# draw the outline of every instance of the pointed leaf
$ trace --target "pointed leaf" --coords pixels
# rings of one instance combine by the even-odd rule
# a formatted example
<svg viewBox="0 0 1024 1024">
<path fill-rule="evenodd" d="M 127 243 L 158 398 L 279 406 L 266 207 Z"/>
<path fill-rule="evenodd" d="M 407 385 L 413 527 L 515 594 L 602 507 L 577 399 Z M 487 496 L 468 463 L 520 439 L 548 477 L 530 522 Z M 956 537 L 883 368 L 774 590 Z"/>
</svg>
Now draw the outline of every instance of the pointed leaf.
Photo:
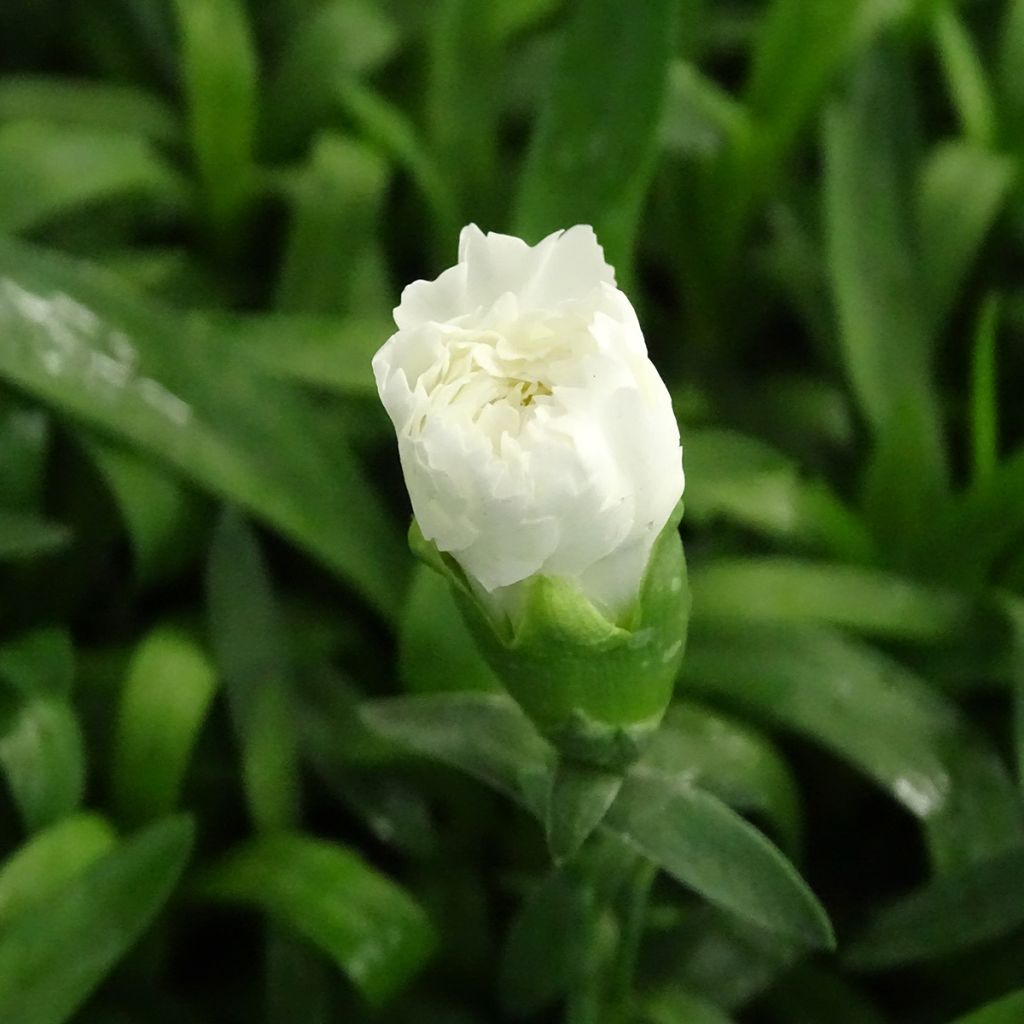
<svg viewBox="0 0 1024 1024">
<path fill-rule="evenodd" d="M 187 860 L 193 837 L 189 819 L 177 818 L 155 825 L 116 847 L 71 882 L 41 902 L 0 934 L 0 1019 L 27 1024 L 60 1024 L 66 1022 L 137 939 L 166 901 Z"/>
<path fill-rule="evenodd" d="M 176 808 L 193 748 L 215 692 L 216 683 L 213 668 L 204 652 L 187 632 L 164 625 L 147 634 L 135 650 L 121 694 L 113 758 L 112 800 L 120 819 L 134 825 L 166 815 Z"/>
<path fill-rule="evenodd" d="M 833 948 L 834 936 L 826 913 L 789 861 L 756 829 L 714 797 L 687 784 L 633 774 L 628 777 L 606 818 L 608 827 L 682 883 L 715 904 L 766 929 L 813 948 Z"/>
<path fill-rule="evenodd" d="M 1014 897 L 1024 890 L 1024 849 L 1018 848 L 991 860 L 975 864 L 963 870 L 935 878 L 908 896 L 878 913 L 862 935 L 850 947 L 846 959 L 857 969 L 876 970 L 942 957 L 1003 936 L 1024 922 L 1024 901 Z"/>
<path fill-rule="evenodd" d="M 515 216 L 516 232 L 534 242 L 551 232 L 578 223 L 592 224 L 603 244 L 609 261 L 627 281 L 641 207 L 654 168 L 661 120 L 667 95 L 677 12 L 675 0 L 648 0 L 643 17 L 615 0 L 583 0 L 565 29 L 558 69 L 540 113 L 527 158 Z"/>
<path fill-rule="evenodd" d="M 142 300 L 117 279 L 89 266 L 7 241 L 0 241 L 0 327 L 7 341 L 0 349 L 0 377 L 57 409 L 117 437 L 137 451 L 173 467 L 212 492 L 232 498 L 255 511 L 353 583 L 377 609 L 390 614 L 399 606 L 408 558 L 387 513 L 362 470 L 337 437 L 327 444 L 309 405 L 290 388 L 256 373 L 240 351 L 224 342 L 206 321 L 185 320 L 164 307 Z"/>
<path fill-rule="evenodd" d="M 790 628 L 750 624 L 698 628 L 683 668 L 684 684 L 690 691 L 720 701 L 801 734 L 827 747 L 885 788 L 926 826 L 933 862 L 943 870 L 986 859 L 1023 841 L 1024 832 L 1014 791 L 1000 758 L 964 721 L 957 708 L 906 669 L 883 654 L 821 628 Z"/>
<path fill-rule="evenodd" d="M 232 853 L 208 873 L 200 889 L 207 897 L 256 906 L 308 938 L 334 959 L 371 1005 L 383 1005 L 407 984 L 426 962 L 436 942 L 433 929 L 422 908 L 402 889 L 345 847 L 304 836 L 282 833 L 253 840 Z"/>
</svg>

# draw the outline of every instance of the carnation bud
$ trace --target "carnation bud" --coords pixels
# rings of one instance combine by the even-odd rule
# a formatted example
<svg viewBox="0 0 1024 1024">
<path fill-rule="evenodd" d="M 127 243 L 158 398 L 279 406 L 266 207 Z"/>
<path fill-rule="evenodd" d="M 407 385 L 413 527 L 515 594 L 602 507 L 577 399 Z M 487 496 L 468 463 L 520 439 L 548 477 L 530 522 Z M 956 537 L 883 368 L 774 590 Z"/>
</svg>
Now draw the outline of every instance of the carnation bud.
<svg viewBox="0 0 1024 1024">
<path fill-rule="evenodd" d="M 684 647 L 689 599 L 678 527 L 684 481 L 679 434 L 667 389 L 650 361 L 635 311 L 616 284 L 591 227 L 579 226 L 551 235 L 532 248 L 516 237 L 481 233 L 473 224 L 462 231 L 459 263 L 432 281 L 407 286 L 394 316 L 398 329 L 372 361 L 380 396 L 396 428 L 401 461 L 415 516 L 410 538 L 415 551 L 447 577 L 483 652 L 513 697 L 567 759 L 619 771 L 636 757 L 645 736 L 656 728 L 668 703 Z"/>
</svg>

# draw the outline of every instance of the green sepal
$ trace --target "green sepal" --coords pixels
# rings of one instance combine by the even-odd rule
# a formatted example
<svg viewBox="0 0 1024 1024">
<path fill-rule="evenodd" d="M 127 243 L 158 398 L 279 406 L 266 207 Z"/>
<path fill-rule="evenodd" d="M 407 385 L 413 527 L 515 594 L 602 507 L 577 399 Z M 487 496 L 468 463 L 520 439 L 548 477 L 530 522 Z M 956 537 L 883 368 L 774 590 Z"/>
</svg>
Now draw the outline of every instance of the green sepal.
<svg viewBox="0 0 1024 1024">
<path fill-rule="evenodd" d="M 560 864 L 572 859 L 600 823 L 620 790 L 625 777 L 622 773 L 593 767 L 578 761 L 559 759 L 553 770 L 545 810 L 545 829 L 548 847 L 554 862 Z"/>
<path fill-rule="evenodd" d="M 449 581 L 457 602 L 484 655 L 508 691 L 542 733 L 565 758 L 612 770 L 622 770 L 634 761 L 660 722 L 668 705 L 685 648 L 690 602 L 684 555 L 678 527 L 684 509 L 681 501 L 655 541 L 635 603 L 619 623 L 610 622 L 568 579 L 536 576 L 524 583 L 523 609 L 515 624 L 484 606 L 456 561 L 425 538 L 414 520 L 410 532 L 410 545 L 414 553 Z"/>
</svg>

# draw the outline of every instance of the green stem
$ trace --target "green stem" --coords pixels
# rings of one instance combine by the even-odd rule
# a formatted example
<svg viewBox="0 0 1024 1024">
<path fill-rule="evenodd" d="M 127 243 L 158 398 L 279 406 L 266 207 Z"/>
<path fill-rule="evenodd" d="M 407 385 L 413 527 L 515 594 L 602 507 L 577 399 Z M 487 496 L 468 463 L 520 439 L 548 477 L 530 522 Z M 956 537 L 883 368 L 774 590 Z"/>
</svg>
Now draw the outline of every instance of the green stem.
<svg viewBox="0 0 1024 1024">
<path fill-rule="evenodd" d="M 614 964 L 609 986 L 610 1004 L 622 1020 L 628 1019 L 628 1010 L 632 1002 L 635 977 L 643 937 L 646 925 L 650 893 L 658 871 L 657 866 L 649 860 L 641 859 L 635 866 L 633 874 L 623 895 L 622 928 L 618 954 Z"/>
</svg>

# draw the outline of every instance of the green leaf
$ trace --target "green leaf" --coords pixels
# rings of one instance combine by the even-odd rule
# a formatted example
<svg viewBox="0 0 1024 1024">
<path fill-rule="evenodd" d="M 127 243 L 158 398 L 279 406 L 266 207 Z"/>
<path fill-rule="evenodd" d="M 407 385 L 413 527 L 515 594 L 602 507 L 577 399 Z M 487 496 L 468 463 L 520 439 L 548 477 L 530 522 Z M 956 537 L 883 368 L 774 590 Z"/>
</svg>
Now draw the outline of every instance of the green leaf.
<svg viewBox="0 0 1024 1024">
<path fill-rule="evenodd" d="M 257 103 L 257 61 L 245 7 L 237 0 L 174 0 L 181 33 L 181 62 L 193 153 L 202 186 L 210 230 L 229 250 L 233 244 L 253 189 L 253 156 Z"/>
<path fill-rule="evenodd" d="M 122 447 L 93 440 L 86 440 L 85 447 L 109 486 L 125 521 L 134 552 L 136 573 L 143 582 L 152 582 L 175 573 L 196 553 L 196 543 L 201 507 L 197 497 L 180 483 L 147 460 Z"/>
<path fill-rule="evenodd" d="M 232 316 L 211 318 L 210 328 L 236 347 L 242 355 L 276 377 L 347 397 L 367 398 L 379 405 L 371 364 L 372 356 L 395 330 L 394 322 L 384 317 L 360 316 L 327 316 L 269 313 L 256 316 Z"/>
<path fill-rule="evenodd" d="M 1024 988 L 988 1004 L 962 1017 L 958 1017 L 954 1024 L 1017 1024 L 1024 1016 Z"/>
<path fill-rule="evenodd" d="M 28 121 L 43 122 L 71 129 L 88 129 L 96 132 L 138 136 L 159 145 L 175 145 L 180 141 L 181 127 L 173 109 L 156 96 L 139 88 L 114 82 L 51 75 L 9 75 L 0 80 L 0 121 Z"/>
<path fill-rule="evenodd" d="M 918 259 L 912 224 L 906 214 L 911 155 L 906 151 L 912 133 L 901 65 L 889 54 L 875 50 L 861 62 L 844 99 L 833 104 L 827 113 L 824 136 L 826 229 L 830 270 L 839 319 L 841 350 L 850 384 L 873 431 L 900 455 L 885 466 L 891 470 L 874 483 L 893 520 L 896 541 L 919 524 L 935 494 L 944 486 L 946 470 L 939 408 L 932 380 L 933 327 L 927 315 L 927 294 Z"/>
<path fill-rule="evenodd" d="M 583 883 L 578 874 L 555 868 L 529 893 L 512 922 L 503 948 L 499 972 L 499 998 L 507 1014 L 516 1018 L 531 1017 L 580 985 L 587 968 L 586 952 L 595 946 L 599 921 L 599 909 L 593 888 Z"/>
<path fill-rule="evenodd" d="M 971 271 L 981 246 L 1005 203 L 1016 177 L 1016 166 L 1013 160 L 968 142 L 959 141 L 940 144 L 932 151 L 921 170 L 916 207 L 922 263 L 927 293 L 927 312 L 935 331 L 944 327 L 966 278 Z"/>
<path fill-rule="evenodd" d="M 965 589 L 975 587 L 991 580 L 1002 558 L 1014 551 L 1013 545 L 1023 532 L 1018 510 L 1024 506 L 1024 448 L 1020 448 L 1009 457 L 998 463 L 984 482 L 962 492 L 950 508 L 935 548 L 943 553 L 942 577 Z M 971 537 L 971 544 L 962 544 L 963 537 Z"/>
<path fill-rule="evenodd" d="M 1024 890 L 1024 850 L 1017 848 L 990 860 L 975 864 L 963 870 L 935 878 L 908 896 L 878 913 L 865 930 L 849 948 L 846 959 L 856 969 L 877 970 L 942 957 L 1003 936 L 1024 922 L 1024 902 L 1011 896 Z"/>
<path fill-rule="evenodd" d="M 371 149 L 326 132 L 316 139 L 307 165 L 298 176 L 292 190 L 292 223 L 274 304 L 282 311 L 319 314 L 347 312 L 354 307 L 354 287 L 357 275 L 371 251 L 378 232 L 381 207 L 389 175 L 388 165 Z"/>
<path fill-rule="evenodd" d="M 682 429 L 687 480 L 686 503 L 688 516 L 700 522 L 722 518 L 771 537 L 788 540 L 853 561 L 872 561 L 875 547 L 863 523 L 822 482 L 803 480 L 793 460 L 759 439 L 729 430 L 711 428 L 689 429 Z"/>
<path fill-rule="evenodd" d="M 693 641 L 683 667 L 683 684 L 692 693 L 721 702 L 819 742 L 872 779 L 926 826 L 933 863 L 942 871 L 989 858 L 1023 841 L 1024 831 L 1012 786 L 1000 759 L 948 701 L 891 658 L 823 628 L 798 628 L 748 623 L 725 626 L 695 625 Z"/>
<path fill-rule="evenodd" d="M 388 61 L 399 45 L 399 30 L 391 16 L 377 4 L 363 0 L 329 0 L 325 3 L 309 6 L 305 16 L 289 35 L 276 71 L 269 84 L 264 113 L 265 133 L 275 153 L 291 153 L 299 150 L 316 129 L 329 124 L 341 85 L 370 73 Z"/>
<path fill-rule="evenodd" d="M 75 658 L 71 637 L 64 628 L 48 627 L 32 631 L 4 644 L 0 649 L 0 679 L 14 688 L 23 699 L 29 700 L 35 697 L 65 698 L 70 692 L 75 672 Z"/>
<path fill-rule="evenodd" d="M 776 152 L 766 158 L 777 160 L 820 104 L 823 95 L 837 73 L 888 17 L 884 4 L 863 0 L 844 2 L 809 0 L 774 0 L 759 25 L 752 57 L 751 73 L 745 89 L 744 99 L 760 128 L 764 146 Z"/>
<path fill-rule="evenodd" d="M 4 724 L 0 733 L 0 761 L 12 794 L 28 831 L 32 832 L 60 820 L 78 807 L 84 794 L 86 766 L 82 732 L 69 701 L 63 698 L 37 697 L 23 702 Z"/>
<path fill-rule="evenodd" d="M 674 782 L 684 781 L 707 790 L 732 807 L 761 818 L 774 829 L 787 852 L 793 856 L 801 846 L 801 823 L 798 791 L 790 769 L 777 751 L 766 738 L 747 726 L 694 703 L 677 701 L 669 709 L 661 726 L 633 771 L 638 774 L 661 777 Z"/>
<path fill-rule="evenodd" d="M 291 389 L 260 374 L 205 320 L 186 320 L 159 305 L 140 300 L 115 279 L 94 269 L 16 243 L 0 241 L 0 327 L 8 342 L 0 348 L 0 376 L 48 404 L 121 439 L 135 450 L 171 466 L 215 494 L 227 496 L 257 512 L 354 584 L 377 609 L 389 615 L 399 608 L 408 558 L 390 518 L 363 471 L 338 438 L 324 439 L 311 407 Z"/>
<path fill-rule="evenodd" d="M 984 148 L 994 146 L 998 128 L 994 98 L 983 61 L 969 33 L 959 17 L 953 4 L 944 0 L 936 5 L 933 29 L 950 97 L 956 109 L 964 134 L 974 145 Z"/>
<path fill-rule="evenodd" d="M 619 792 L 624 778 L 620 773 L 598 770 L 571 760 L 558 759 L 552 772 L 544 822 L 549 851 L 556 864 L 568 861 L 577 854 L 583 844 L 600 823 Z"/>
<path fill-rule="evenodd" d="M 494 183 L 499 180 L 498 150 L 501 55 L 493 29 L 494 6 L 470 0 L 439 0 L 428 7 L 427 47 L 428 71 L 424 99 L 430 148 L 452 182 L 459 205 L 459 219 L 490 223 L 494 218 Z"/>
<path fill-rule="evenodd" d="M 61 216 L 90 205 L 138 196 L 176 208 L 183 204 L 184 194 L 181 182 L 144 138 L 138 135 L 78 127 L 61 126 L 35 121 L 17 121 L 0 124 L 0 179 L 5 183 L 0 195 L 0 231 L 7 233 L 25 232 L 50 225 Z"/>
<path fill-rule="evenodd" d="M 787 859 L 759 832 L 718 799 L 686 783 L 633 774 L 628 777 L 607 816 L 608 827 L 682 883 L 721 908 L 738 915 L 766 929 L 813 948 L 833 948 L 834 938 L 826 913 Z"/>
<path fill-rule="evenodd" d="M 399 672 L 404 688 L 411 693 L 433 693 L 470 690 L 495 691 L 500 687 L 498 680 L 479 652 L 452 596 L 447 581 L 427 566 L 419 565 L 415 573 L 401 620 L 398 645 Z"/>
<path fill-rule="evenodd" d="M 361 718 L 373 731 L 422 755 L 462 771 L 528 807 L 539 818 L 544 810 L 553 752 L 513 701 L 503 694 L 447 694 L 422 697 L 398 698 L 365 702 L 360 709 Z"/>
<path fill-rule="evenodd" d="M 693 576 L 694 619 L 709 622 L 823 623 L 843 627 L 866 635 L 921 642 L 947 642 L 951 636 L 963 635 L 970 624 L 971 603 L 954 592 L 918 584 L 895 574 L 837 563 L 813 562 L 777 557 L 718 559 Z"/>
<path fill-rule="evenodd" d="M 641 1020 L 646 1024 L 732 1024 L 732 1018 L 713 1003 L 676 987 L 661 989 L 656 995 L 647 998 L 644 1002 Z"/>
<path fill-rule="evenodd" d="M 294 693 L 294 668 L 287 648 L 287 637 L 257 539 L 241 515 L 226 509 L 213 538 L 207 580 L 207 594 L 211 640 L 218 668 L 226 687 L 242 764 L 242 772 L 251 816 L 259 829 L 272 830 L 293 827 L 298 820 L 300 795 Z"/>
<path fill-rule="evenodd" d="M 996 294 L 990 293 L 983 302 L 977 318 L 973 342 L 971 373 L 970 429 L 973 479 L 977 487 L 983 488 L 993 475 L 999 456 L 998 431 L 998 396 L 996 362 L 996 349 L 999 320 L 999 302 Z"/>
<path fill-rule="evenodd" d="M 8 398 L 0 398 L 0 493 L 3 497 L 4 514 L 11 511 L 27 512 L 36 511 L 41 505 L 47 457 L 51 440 L 50 421 L 44 410 L 25 406 Z"/>
<path fill-rule="evenodd" d="M 678 5 L 672 0 L 648 0 L 643 17 L 615 0 L 583 0 L 566 26 L 558 68 L 538 119 L 526 161 L 514 219 L 516 233 L 534 241 L 558 229 L 581 223 L 592 224 L 611 264 L 627 286 L 632 273 L 632 256 L 642 207 L 657 156 L 660 126 L 667 96 Z"/>
<path fill-rule="evenodd" d="M 766 838 L 712 795 L 695 788 L 683 773 L 658 774 L 640 762 L 630 773 L 602 826 L 709 900 L 776 933 L 787 935 L 812 948 L 831 945 L 832 939 L 826 916 L 792 866 Z M 450 695 L 367 702 L 362 709 L 364 721 L 383 735 L 433 759 L 463 770 L 525 805 L 538 819 L 545 819 L 552 754 L 513 702 L 499 695 Z"/>
<path fill-rule="evenodd" d="M 169 814 L 176 808 L 192 751 L 214 695 L 217 680 L 205 653 L 188 633 L 166 624 L 150 632 L 135 649 L 121 693 L 112 766 L 112 800 L 119 819 L 135 826 Z"/>
<path fill-rule="evenodd" d="M 337 86 L 337 98 L 343 110 L 363 135 L 396 163 L 406 170 L 429 206 L 433 219 L 439 254 L 447 255 L 451 242 L 458 235 L 459 223 L 453 185 L 402 110 L 354 79 L 346 79 Z"/>
<path fill-rule="evenodd" d="M 235 850 L 205 876 L 200 891 L 209 898 L 254 905 L 311 940 L 336 962 L 371 1005 L 380 1006 L 394 997 L 424 965 L 435 945 L 434 931 L 424 912 L 404 890 L 366 864 L 355 854 L 342 846 L 300 835 L 279 834 L 260 837 Z"/>
<path fill-rule="evenodd" d="M 0 934 L 0 1019 L 26 1024 L 61 1024 L 69 1019 L 149 925 L 170 894 L 188 858 L 192 841 L 192 826 L 187 818 L 177 818 L 155 825 L 118 846 L 70 882 L 34 906 Z"/>
<path fill-rule="evenodd" d="M 37 834 L 0 865 L 0 923 L 5 927 L 18 918 L 32 912 L 36 904 L 64 888 L 115 845 L 116 837 L 112 827 L 102 818 L 92 813 L 82 813 L 65 819 Z"/>
<path fill-rule="evenodd" d="M 998 37 L 1000 45 L 996 70 L 1002 118 L 1002 138 L 1008 146 L 1019 148 L 1022 130 L 1024 130 L 1024 80 L 1019 72 L 1024 63 L 1024 0 L 1009 0 L 1004 9 L 1004 14 Z"/>
<path fill-rule="evenodd" d="M 65 526 L 29 513 L 15 512 L 0 509 L 0 561 L 19 561 L 31 559 L 57 551 L 68 545 L 72 537 L 70 530 Z"/>
</svg>

